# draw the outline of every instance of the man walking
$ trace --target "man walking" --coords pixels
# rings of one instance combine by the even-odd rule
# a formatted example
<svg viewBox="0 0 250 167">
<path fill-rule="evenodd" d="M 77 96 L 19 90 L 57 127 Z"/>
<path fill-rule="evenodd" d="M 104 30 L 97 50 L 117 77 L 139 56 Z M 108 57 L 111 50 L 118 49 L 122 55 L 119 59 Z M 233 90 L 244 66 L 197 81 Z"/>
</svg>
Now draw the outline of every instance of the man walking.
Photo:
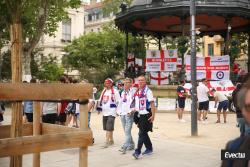
<svg viewBox="0 0 250 167">
<path fill-rule="evenodd" d="M 228 98 L 221 92 L 219 92 L 214 89 L 212 89 L 212 91 L 214 95 L 215 102 L 215 106 L 214 107 L 216 108 L 218 101 L 219 103 L 217 110 L 217 119 L 216 123 L 220 123 L 220 118 L 221 110 L 223 110 L 223 113 L 224 123 L 228 122 L 226 120 L 227 113 L 226 112 L 228 108 L 229 104 Z"/>
<path fill-rule="evenodd" d="M 148 88 L 146 84 L 146 80 L 145 76 L 142 76 L 138 77 L 139 88 L 137 92 L 135 93 L 134 98 L 135 106 L 134 110 L 138 112 L 135 112 L 134 120 L 137 125 L 139 129 L 139 135 L 137 147 L 133 155 L 137 160 L 141 154 L 141 151 L 143 144 L 145 145 L 146 149 L 142 154 L 143 155 L 149 155 L 153 153 L 153 149 L 152 144 L 150 138 L 148 134 L 149 131 L 153 132 L 152 131 L 153 122 L 155 117 L 155 108 L 153 95 L 152 91 Z M 133 107 L 132 104 L 133 104 L 132 102 L 131 107 Z"/>
<path fill-rule="evenodd" d="M 132 114 L 130 106 L 132 101 L 132 98 L 135 92 L 134 93 L 131 89 L 132 83 L 132 79 L 128 78 L 125 78 L 123 82 L 124 86 L 124 90 L 121 93 L 121 98 L 118 106 L 117 113 L 120 115 L 122 124 L 125 134 L 125 141 L 123 145 L 119 151 L 120 151 L 124 154 L 125 154 L 127 150 L 133 150 L 134 148 L 134 142 L 131 133 L 132 126 L 133 124 L 133 114 Z"/>
<path fill-rule="evenodd" d="M 100 99 L 99 105 L 97 109 L 99 114 L 101 111 L 103 115 L 103 130 L 107 131 L 106 132 L 106 141 L 104 147 L 104 148 L 108 148 L 107 147 L 114 144 L 113 135 L 115 119 L 116 115 L 117 105 L 118 104 L 120 100 L 120 96 L 118 91 L 113 87 L 113 80 L 109 78 L 107 78 L 104 83 L 105 88 L 104 89 L 102 92 Z"/>
<path fill-rule="evenodd" d="M 202 80 L 198 87 L 197 88 L 197 96 L 199 105 L 198 110 L 198 121 L 201 121 L 201 112 L 203 112 L 202 122 L 203 121 L 207 120 L 206 119 L 209 107 L 209 100 L 208 96 L 209 90 L 207 86 L 206 87 L 207 83 L 206 79 L 202 79 Z"/>
<path fill-rule="evenodd" d="M 186 90 L 184 89 L 185 81 L 180 81 L 180 85 L 177 88 L 177 108 L 178 120 L 181 122 L 186 122 L 183 118 L 183 114 L 185 106 L 186 94 Z"/>
</svg>

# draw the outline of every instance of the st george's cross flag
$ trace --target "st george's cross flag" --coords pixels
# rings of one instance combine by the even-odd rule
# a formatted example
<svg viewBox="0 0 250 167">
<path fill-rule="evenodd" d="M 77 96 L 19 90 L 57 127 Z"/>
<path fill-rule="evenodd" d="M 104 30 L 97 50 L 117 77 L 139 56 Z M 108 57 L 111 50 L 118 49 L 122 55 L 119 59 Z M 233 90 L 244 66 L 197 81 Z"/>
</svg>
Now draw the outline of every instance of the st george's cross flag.
<svg viewBox="0 0 250 167">
<path fill-rule="evenodd" d="M 226 56 L 222 56 L 204 57 L 197 57 L 197 68 L 196 66 L 197 78 L 198 80 L 201 79 L 205 78 L 209 80 L 229 80 L 230 76 L 230 58 L 227 54 Z M 187 80 L 191 80 L 191 70 L 190 55 L 187 55 L 185 58 Z"/>
</svg>

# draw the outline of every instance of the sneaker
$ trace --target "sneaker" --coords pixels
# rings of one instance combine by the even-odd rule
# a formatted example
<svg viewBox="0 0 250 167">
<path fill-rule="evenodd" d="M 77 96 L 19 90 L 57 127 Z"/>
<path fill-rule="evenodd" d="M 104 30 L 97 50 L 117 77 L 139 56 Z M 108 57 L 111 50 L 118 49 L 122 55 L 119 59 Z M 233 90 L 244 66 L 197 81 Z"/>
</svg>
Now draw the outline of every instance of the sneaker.
<svg viewBox="0 0 250 167">
<path fill-rule="evenodd" d="M 101 147 L 105 148 L 108 148 L 110 146 L 108 142 L 104 142 L 106 143 Z"/>
<path fill-rule="evenodd" d="M 185 123 L 186 121 L 183 119 L 180 120 L 181 123 Z"/>
<path fill-rule="evenodd" d="M 133 146 L 131 146 L 126 149 L 130 151 L 135 149 L 135 147 Z"/>
<path fill-rule="evenodd" d="M 221 122 L 217 120 L 216 123 L 220 123 Z"/>
<path fill-rule="evenodd" d="M 124 154 L 126 154 L 126 149 L 123 149 L 121 153 Z"/>
<path fill-rule="evenodd" d="M 140 157 L 140 153 L 139 153 L 135 151 L 132 155 L 135 159 L 138 159 Z"/>
<path fill-rule="evenodd" d="M 109 141 L 108 145 L 109 144 L 110 145 L 114 145 L 114 141 Z"/>
<path fill-rule="evenodd" d="M 144 155 L 152 155 L 153 154 L 153 150 L 147 150 L 147 149 L 141 154 Z"/>
<path fill-rule="evenodd" d="M 124 152 L 122 151 L 124 150 L 122 146 L 118 151 L 120 152 Z"/>
</svg>

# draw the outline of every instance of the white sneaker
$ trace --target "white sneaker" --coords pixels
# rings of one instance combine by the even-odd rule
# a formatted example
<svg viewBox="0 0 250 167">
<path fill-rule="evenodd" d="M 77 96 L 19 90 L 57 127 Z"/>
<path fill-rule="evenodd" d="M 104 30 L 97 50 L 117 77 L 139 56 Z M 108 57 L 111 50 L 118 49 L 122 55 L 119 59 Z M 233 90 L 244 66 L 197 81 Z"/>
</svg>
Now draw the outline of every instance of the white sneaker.
<svg viewBox="0 0 250 167">
<path fill-rule="evenodd" d="M 208 124 L 208 121 L 207 120 L 203 120 L 202 123 L 204 124 Z"/>
<path fill-rule="evenodd" d="M 181 123 L 185 123 L 186 121 L 183 119 L 180 120 Z"/>
</svg>

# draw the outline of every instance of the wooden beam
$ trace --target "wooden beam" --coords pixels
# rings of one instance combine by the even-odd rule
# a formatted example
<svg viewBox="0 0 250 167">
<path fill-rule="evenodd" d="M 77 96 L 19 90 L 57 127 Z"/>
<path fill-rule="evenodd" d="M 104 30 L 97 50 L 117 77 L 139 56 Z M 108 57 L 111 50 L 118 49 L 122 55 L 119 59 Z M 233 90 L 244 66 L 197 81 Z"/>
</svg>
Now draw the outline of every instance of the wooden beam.
<svg viewBox="0 0 250 167">
<path fill-rule="evenodd" d="M 41 106 L 39 102 L 33 102 L 33 136 L 37 136 L 41 135 L 41 116 L 40 118 L 41 114 Z M 33 156 L 33 167 L 40 167 L 40 153 L 34 153 Z"/>
<path fill-rule="evenodd" d="M 90 131 L 78 132 L 63 134 L 46 135 L 38 136 L 32 136 L 15 138 L 5 139 L 0 139 L 0 157 L 4 157 L 16 155 L 21 155 L 26 154 L 43 152 L 63 149 L 81 147 L 87 147 L 87 146 L 92 144 L 92 132 L 89 130 Z"/>
<path fill-rule="evenodd" d="M 59 125 L 44 123 L 42 123 L 42 135 L 46 135 L 60 133 L 66 133 L 77 132 L 81 132 L 81 130 L 77 128 L 70 127 Z"/>
<path fill-rule="evenodd" d="M 0 100 L 11 101 L 18 101 L 29 100 L 33 101 L 38 100 L 70 100 L 75 99 L 88 100 L 92 95 L 92 85 L 83 83 L 79 84 L 63 84 L 59 83 L 45 84 L 29 83 L 31 84 L 23 83 L 16 83 L 10 84 L 6 83 L 2 83 L 1 85 L 0 83 Z"/>
<path fill-rule="evenodd" d="M 88 105 L 80 105 L 80 129 L 83 131 L 87 131 L 89 130 L 88 123 Z M 79 167 L 87 167 L 88 165 L 88 149 L 85 145 L 85 147 L 80 147 L 79 154 Z M 91 144 L 92 146 L 92 142 L 91 140 Z"/>
<path fill-rule="evenodd" d="M 10 133 L 11 125 L 1 125 L 0 128 L 0 139 L 9 138 L 11 138 Z M 23 124 L 22 129 L 22 136 L 31 136 L 33 133 L 33 125 L 30 123 L 26 123 L 28 124 Z"/>
<path fill-rule="evenodd" d="M 15 16 L 11 18 L 16 18 L 10 26 L 11 52 L 11 61 L 12 79 L 12 83 L 20 83 L 22 78 L 22 43 L 23 45 L 22 38 L 22 28 L 20 12 L 21 8 L 19 7 L 23 4 L 21 4 L 21 1 L 17 1 L 16 6 L 18 6 L 16 11 L 10 15 L 15 15 Z M 11 137 L 18 137 L 22 136 L 22 109 L 21 111 L 22 106 L 21 102 L 17 102 L 17 103 L 12 104 L 12 114 L 11 127 L 11 131 L 10 133 Z M 10 167 L 22 167 L 22 156 L 14 156 L 10 158 Z"/>
</svg>

